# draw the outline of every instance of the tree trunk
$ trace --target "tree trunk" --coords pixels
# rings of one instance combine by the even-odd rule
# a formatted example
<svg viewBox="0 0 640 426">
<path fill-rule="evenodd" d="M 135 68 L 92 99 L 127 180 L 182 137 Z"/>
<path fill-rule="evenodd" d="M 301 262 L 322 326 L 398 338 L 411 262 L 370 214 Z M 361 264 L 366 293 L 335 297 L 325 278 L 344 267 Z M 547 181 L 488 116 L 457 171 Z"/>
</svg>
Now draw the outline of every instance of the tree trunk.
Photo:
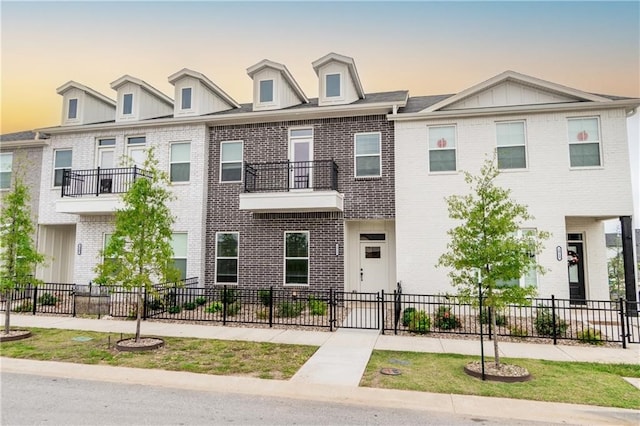
<svg viewBox="0 0 640 426">
<path fill-rule="evenodd" d="M 498 369 L 500 366 L 500 357 L 498 349 L 498 339 L 496 315 L 497 314 L 495 309 L 492 305 L 489 309 L 491 319 L 493 344 L 494 346 L 494 354 L 495 364 Z"/>
<path fill-rule="evenodd" d="M 141 319 L 142 315 L 142 311 L 144 308 L 143 304 L 142 291 L 142 287 L 140 286 L 138 287 L 137 308 L 136 328 L 135 341 L 139 343 L 140 337 Z"/>
<path fill-rule="evenodd" d="M 10 328 L 10 320 L 11 304 L 12 300 L 13 292 L 14 291 L 10 290 L 5 293 L 5 321 L 4 330 L 5 334 L 9 334 Z"/>
</svg>

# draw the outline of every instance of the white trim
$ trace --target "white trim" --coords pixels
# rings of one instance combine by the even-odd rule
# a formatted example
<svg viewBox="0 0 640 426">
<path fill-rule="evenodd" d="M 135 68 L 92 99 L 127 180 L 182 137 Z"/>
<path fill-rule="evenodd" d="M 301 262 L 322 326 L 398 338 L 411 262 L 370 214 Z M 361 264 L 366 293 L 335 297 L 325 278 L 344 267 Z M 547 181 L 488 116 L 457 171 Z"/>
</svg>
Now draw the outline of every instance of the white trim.
<svg viewBox="0 0 640 426">
<path fill-rule="evenodd" d="M 316 60 L 312 64 L 312 66 L 317 75 L 319 75 L 319 69 L 329 62 L 338 62 L 346 65 L 356 90 L 357 94 L 360 99 L 365 99 L 365 94 L 353 58 L 338 54 L 332 52 Z"/>
<path fill-rule="evenodd" d="M 215 234 L 215 249 L 214 247 L 215 255 L 214 260 L 215 262 L 214 285 L 239 285 L 240 247 L 240 231 L 217 231 Z M 217 282 L 218 272 L 218 259 L 236 259 L 236 282 Z M 236 245 L 237 243 L 236 250 L 237 253 L 235 257 L 222 257 L 218 256 L 218 236 L 221 234 L 237 234 Z"/>
<path fill-rule="evenodd" d="M 61 188 L 62 185 L 56 185 L 55 182 L 56 170 L 61 169 L 61 170 L 66 169 L 72 169 L 73 167 L 73 150 L 70 146 L 69 148 L 60 148 L 54 149 L 53 154 L 53 163 L 52 184 L 52 188 L 55 189 Z M 68 167 L 56 167 L 56 160 L 57 152 L 61 152 L 59 151 L 71 151 L 71 165 Z"/>
<path fill-rule="evenodd" d="M 180 257 L 175 255 L 175 252 L 172 253 L 172 259 L 175 263 L 175 260 L 185 260 L 185 279 L 189 277 L 188 271 L 189 261 L 188 253 L 189 243 L 189 233 L 186 231 L 172 231 L 171 238 L 171 245 L 173 243 L 174 235 L 186 235 L 186 240 L 187 238 L 185 250 L 184 257 L 180 256 Z"/>
<path fill-rule="evenodd" d="M 452 174 L 458 172 L 458 157 L 457 153 L 458 149 L 458 145 L 457 124 L 440 124 L 436 125 L 427 125 L 427 136 L 426 140 L 427 150 L 427 163 L 428 173 L 437 175 L 442 174 Z M 446 128 L 453 127 L 454 135 L 454 145 L 453 149 L 445 147 L 433 149 L 433 151 L 454 151 L 454 156 L 455 162 L 453 170 L 431 171 L 431 153 L 432 149 L 430 145 L 430 128 Z"/>
<path fill-rule="evenodd" d="M 194 102 L 193 95 L 195 91 L 193 86 L 187 86 L 180 88 L 180 95 L 179 104 L 180 106 L 179 111 L 184 112 L 188 112 L 193 111 L 194 107 Z M 188 89 L 190 92 L 190 104 L 188 108 L 183 108 L 184 96 L 184 91 Z"/>
<path fill-rule="evenodd" d="M 382 137 L 381 132 L 362 132 L 354 134 L 354 141 L 353 150 L 354 156 L 353 160 L 354 170 L 354 178 L 357 179 L 378 178 L 382 177 Z M 358 135 L 372 135 L 377 133 L 378 137 L 378 154 L 371 154 L 357 155 L 357 139 Z M 376 175 L 359 176 L 357 172 L 357 157 L 372 157 L 377 155 L 379 159 L 378 168 L 379 166 L 379 173 Z"/>
<path fill-rule="evenodd" d="M 240 108 L 240 105 L 225 92 L 205 76 L 198 72 L 185 68 L 171 75 L 168 79 L 169 83 L 174 84 L 179 80 L 187 76 L 192 77 L 202 82 L 202 84 L 218 96 L 223 99 L 226 103 L 234 108 Z"/>
<path fill-rule="evenodd" d="M 277 85 L 275 79 L 271 78 L 266 78 L 258 80 L 258 105 L 263 106 L 269 106 L 276 105 L 278 101 L 276 95 L 277 91 L 276 89 Z M 271 81 L 271 101 L 261 101 L 262 92 L 262 88 L 261 83 Z"/>
<path fill-rule="evenodd" d="M 294 145 L 297 143 L 303 143 L 307 142 L 309 145 L 309 157 L 306 161 L 310 163 L 314 162 L 314 134 L 315 134 L 313 126 L 298 126 L 288 128 L 288 158 L 291 163 L 295 162 L 294 155 Z M 304 190 L 313 188 L 313 177 L 314 173 L 313 167 L 308 167 L 308 180 L 306 188 L 299 188 Z M 292 136 L 292 131 L 296 130 L 311 130 L 311 136 Z M 291 173 L 289 185 L 291 189 L 295 189 L 295 174 Z"/>
<path fill-rule="evenodd" d="M 568 150 L 569 170 L 600 169 L 604 168 L 604 162 L 602 144 L 602 136 L 601 121 L 599 116 L 576 116 L 572 117 L 566 117 L 566 133 L 568 145 Z M 598 133 L 598 141 L 576 142 L 571 142 L 569 132 L 569 122 L 573 120 L 589 120 L 591 119 L 595 119 L 597 123 Z M 571 161 L 571 145 L 579 145 L 582 144 L 598 144 L 599 163 L 598 165 L 578 166 L 572 166 Z"/>
<path fill-rule="evenodd" d="M 323 74 L 324 83 L 323 92 L 323 98 L 326 100 L 344 100 L 344 76 L 342 72 L 327 72 Z M 339 95 L 328 96 L 328 87 L 327 80 L 329 76 L 335 76 L 335 75 L 339 76 Z"/>
<path fill-rule="evenodd" d="M 190 166 L 192 162 L 191 159 L 191 141 L 185 141 L 174 141 L 169 143 L 169 162 L 168 160 L 169 168 L 169 180 L 172 185 L 176 185 L 176 184 L 180 185 L 189 184 L 191 181 L 191 168 Z M 171 166 L 174 164 L 189 164 L 189 179 L 185 181 L 175 181 L 175 182 L 171 180 Z M 189 144 L 189 161 L 173 161 L 172 156 L 172 147 L 178 144 Z"/>
<path fill-rule="evenodd" d="M 250 67 L 246 69 L 249 77 L 253 79 L 253 77 L 256 73 L 264 68 L 270 68 L 280 72 L 283 77 L 287 82 L 294 92 L 298 98 L 302 103 L 309 103 L 309 100 L 302 90 L 285 65 L 265 59 Z M 275 100 L 275 94 L 274 97 Z"/>
<path fill-rule="evenodd" d="M 113 167 L 116 167 L 115 161 L 116 161 L 115 153 L 115 149 L 117 144 L 117 139 L 114 135 L 114 137 L 96 137 L 95 143 L 96 145 L 95 154 L 95 158 L 94 163 L 96 168 L 98 167 L 102 168 L 101 163 L 101 153 L 108 151 L 112 151 L 114 154 L 114 163 Z M 114 140 L 114 145 L 110 145 L 100 146 L 100 142 L 104 140 Z"/>
<path fill-rule="evenodd" d="M 244 140 L 231 140 L 229 141 L 221 141 L 220 144 L 219 167 L 219 183 L 239 183 L 243 182 L 244 174 Z M 222 148 L 224 144 L 230 144 L 233 143 L 241 143 L 241 156 L 240 160 L 228 161 L 223 161 L 223 148 Z M 223 168 L 222 165 L 228 163 L 236 163 L 239 162 L 240 166 L 241 173 L 240 180 L 223 180 L 222 175 Z"/>
<path fill-rule="evenodd" d="M 11 185 L 14 171 L 13 168 L 13 160 L 14 158 L 13 151 L 9 152 L 0 152 L 0 157 L 5 156 L 10 156 L 11 160 L 11 167 L 9 171 L 8 170 L 9 176 L 8 187 L 0 187 L 0 191 L 7 191 L 11 189 Z M 8 172 L 3 172 L 0 168 L 0 173 L 6 173 Z"/>
<path fill-rule="evenodd" d="M 284 231 L 283 238 L 283 286 L 292 287 L 309 287 L 310 285 L 310 231 Z M 287 283 L 286 272 L 286 263 L 287 259 L 307 259 L 307 284 L 299 283 Z M 307 257 L 294 257 L 288 258 L 286 254 L 287 252 L 287 234 L 306 234 L 307 238 Z"/>
<path fill-rule="evenodd" d="M 116 103 L 115 101 L 88 87 L 78 83 L 74 81 L 68 81 L 68 82 L 56 89 L 56 93 L 62 95 L 71 89 L 77 89 L 82 91 L 103 102 L 112 107 L 116 107 Z"/>
<path fill-rule="evenodd" d="M 151 94 L 156 98 L 160 100 L 173 108 L 173 100 L 161 92 L 142 80 L 132 77 L 128 75 L 125 75 L 111 83 L 111 88 L 118 91 L 118 88 L 127 83 L 131 83 L 140 87 L 145 90 Z"/>
<path fill-rule="evenodd" d="M 498 121 L 494 122 L 495 135 L 495 139 L 496 159 L 498 162 L 498 168 L 500 172 L 519 171 L 528 170 L 529 168 L 528 144 L 526 119 L 522 119 L 520 120 L 512 120 Z M 523 129 L 523 144 L 513 145 L 498 145 L 498 126 L 502 124 L 514 124 L 517 123 L 522 123 Z M 524 149 L 524 155 L 525 165 L 524 167 L 504 168 L 505 169 L 499 168 L 499 148 L 506 148 L 521 147 L 521 145 Z"/>
<path fill-rule="evenodd" d="M 135 115 L 134 112 L 134 93 L 130 92 L 123 92 L 122 95 L 122 106 L 121 115 L 126 116 L 131 116 Z M 126 103 L 125 100 L 128 95 L 130 95 L 131 99 L 131 111 L 129 112 L 125 112 Z"/>
</svg>

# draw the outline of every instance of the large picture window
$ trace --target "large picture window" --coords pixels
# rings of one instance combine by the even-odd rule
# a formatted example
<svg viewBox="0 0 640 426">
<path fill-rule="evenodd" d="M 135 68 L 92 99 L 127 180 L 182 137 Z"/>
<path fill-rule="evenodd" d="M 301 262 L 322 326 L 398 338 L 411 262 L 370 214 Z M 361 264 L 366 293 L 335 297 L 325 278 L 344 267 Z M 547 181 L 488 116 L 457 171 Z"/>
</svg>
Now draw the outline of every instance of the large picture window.
<svg viewBox="0 0 640 426">
<path fill-rule="evenodd" d="M 600 147 L 600 140 L 599 121 L 597 117 L 591 117 L 589 118 L 577 118 L 568 120 L 570 163 L 571 167 L 582 167 L 601 166 Z"/>
<path fill-rule="evenodd" d="M 243 145 L 243 141 L 230 141 L 228 142 L 221 142 L 221 175 L 220 180 L 223 182 L 238 182 L 242 180 Z"/>
<path fill-rule="evenodd" d="M 429 152 L 429 172 L 435 172 L 456 171 L 456 132 L 455 126 L 433 126 L 428 128 Z"/>
<path fill-rule="evenodd" d="M 188 182 L 190 179 L 190 142 L 182 142 L 180 143 L 175 143 L 171 144 L 170 178 L 171 182 Z"/>
<path fill-rule="evenodd" d="M 505 122 L 496 124 L 497 151 L 498 165 L 498 169 L 522 169 L 527 167 L 526 160 L 526 147 L 525 122 Z"/>
<path fill-rule="evenodd" d="M 63 182 L 63 176 L 64 170 L 67 170 L 71 169 L 72 163 L 72 150 L 56 150 L 54 153 L 54 186 L 57 187 L 62 186 Z"/>
<path fill-rule="evenodd" d="M 220 232 L 216 234 L 216 283 L 223 284 L 238 284 L 238 256 L 239 236 L 239 232 Z"/>
<path fill-rule="evenodd" d="M 285 279 L 284 284 L 305 285 L 309 284 L 309 231 L 303 231 L 301 232 L 285 232 L 285 248 L 284 271 Z"/>
<path fill-rule="evenodd" d="M 355 177 L 377 177 L 381 176 L 381 133 L 361 133 L 355 135 Z"/>
<path fill-rule="evenodd" d="M 13 159 L 13 153 L 0 153 L 0 189 L 6 189 L 10 188 L 11 184 L 12 165 Z"/>
</svg>

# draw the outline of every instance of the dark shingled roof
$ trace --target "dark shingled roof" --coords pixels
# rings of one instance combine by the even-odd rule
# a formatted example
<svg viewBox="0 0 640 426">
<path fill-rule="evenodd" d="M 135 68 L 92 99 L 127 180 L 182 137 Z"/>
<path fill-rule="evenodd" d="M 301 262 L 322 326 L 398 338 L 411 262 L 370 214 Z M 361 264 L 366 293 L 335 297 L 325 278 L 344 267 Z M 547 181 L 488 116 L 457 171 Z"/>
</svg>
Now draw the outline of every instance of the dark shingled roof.
<svg viewBox="0 0 640 426">
<path fill-rule="evenodd" d="M 453 94 L 448 94 L 444 95 L 438 95 L 422 96 L 410 97 L 405 107 L 399 109 L 398 113 L 411 113 L 418 112 L 447 98 L 453 96 Z"/>
<path fill-rule="evenodd" d="M 36 137 L 36 133 L 31 131 L 23 131 L 19 132 L 11 133 L 8 134 L 0 135 L 0 141 L 7 142 L 11 141 L 15 141 L 34 140 Z"/>
</svg>

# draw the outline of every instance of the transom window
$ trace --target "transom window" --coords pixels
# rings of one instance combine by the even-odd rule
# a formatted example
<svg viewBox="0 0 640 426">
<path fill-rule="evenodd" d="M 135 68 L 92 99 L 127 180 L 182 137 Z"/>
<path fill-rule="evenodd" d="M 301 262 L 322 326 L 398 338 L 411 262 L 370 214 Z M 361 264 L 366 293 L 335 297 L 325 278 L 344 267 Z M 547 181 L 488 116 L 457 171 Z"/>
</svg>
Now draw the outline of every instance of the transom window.
<svg viewBox="0 0 640 426">
<path fill-rule="evenodd" d="M 217 232 L 216 237 L 216 283 L 225 284 L 238 284 L 238 256 L 239 236 L 239 232 Z"/>
<path fill-rule="evenodd" d="M 432 126 L 428 128 L 429 150 L 429 168 L 430 172 L 456 171 L 456 130 L 455 126 Z"/>
<path fill-rule="evenodd" d="M 527 167 L 526 160 L 526 146 L 525 123 L 521 121 L 519 122 L 512 122 L 496 123 L 497 152 L 498 164 L 498 169 L 521 169 Z"/>
<path fill-rule="evenodd" d="M 228 141 L 226 142 L 221 142 L 221 175 L 220 180 L 223 182 L 240 182 L 242 179 L 243 145 L 243 141 Z"/>
<path fill-rule="evenodd" d="M 263 103 L 274 102 L 274 97 L 273 88 L 274 84 L 273 80 L 261 80 L 259 83 L 259 102 Z"/>
<path fill-rule="evenodd" d="M 192 88 L 188 87 L 190 88 L 182 88 L 181 93 L 181 108 L 182 110 L 186 110 L 191 109 L 192 105 Z"/>
<path fill-rule="evenodd" d="M 337 97 L 341 96 L 341 74 L 327 74 L 325 77 L 326 93 L 326 97 Z"/>
<path fill-rule="evenodd" d="M 285 277 L 284 284 L 305 285 L 309 284 L 309 231 L 303 231 L 301 232 L 285 232 L 285 244 L 284 273 Z"/>
<path fill-rule="evenodd" d="M 117 141 L 113 138 L 108 138 L 106 139 L 99 139 L 98 144 L 101 147 L 111 147 L 115 146 L 116 142 Z"/>
<path fill-rule="evenodd" d="M 381 133 L 361 133 L 355 135 L 355 177 L 381 177 Z"/>
<path fill-rule="evenodd" d="M 599 119 L 596 117 L 578 118 L 568 120 L 570 163 L 570 167 L 582 167 L 601 166 L 600 147 L 600 142 Z"/>
<path fill-rule="evenodd" d="M 132 93 L 128 93 L 123 95 L 123 113 L 124 115 L 128 115 L 132 114 L 133 100 L 133 95 Z"/>
<path fill-rule="evenodd" d="M 69 119 L 73 119 L 77 118 L 77 113 L 78 99 L 74 98 L 73 99 L 69 99 L 68 118 Z"/>
<path fill-rule="evenodd" d="M 13 153 L 0 153 L 0 189 L 6 189 L 10 188 L 11 184 L 12 166 L 13 157 Z"/>
<path fill-rule="evenodd" d="M 54 186 L 57 187 L 62 186 L 63 182 L 63 176 L 64 170 L 70 170 L 72 165 L 72 150 L 56 150 L 54 153 Z"/>
<path fill-rule="evenodd" d="M 188 182 L 190 179 L 190 142 L 171 143 L 170 176 L 170 182 Z"/>
<path fill-rule="evenodd" d="M 182 280 L 186 279 L 187 269 L 187 261 L 188 233 L 172 233 L 171 245 L 173 253 L 172 262 L 173 260 L 173 266 L 180 271 L 180 279 Z"/>
</svg>

